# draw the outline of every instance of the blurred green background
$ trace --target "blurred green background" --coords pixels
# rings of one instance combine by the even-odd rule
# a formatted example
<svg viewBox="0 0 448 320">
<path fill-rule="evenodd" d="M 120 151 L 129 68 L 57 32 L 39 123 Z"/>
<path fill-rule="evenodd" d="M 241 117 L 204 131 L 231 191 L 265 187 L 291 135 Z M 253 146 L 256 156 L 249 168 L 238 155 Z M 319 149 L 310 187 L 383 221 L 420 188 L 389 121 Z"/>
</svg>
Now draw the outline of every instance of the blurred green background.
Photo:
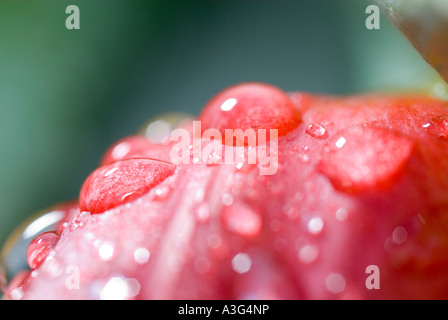
<svg viewBox="0 0 448 320">
<path fill-rule="evenodd" d="M 379 30 L 367 30 L 365 8 L 373 1 L 351 0 L 212 0 L 208 1 L 168 0 L 153 1 L 99 0 L 74 1 L 54 0 L 0 0 L 0 245 L 20 221 L 34 212 L 58 202 L 76 198 L 84 180 L 97 166 L 102 153 L 117 139 L 134 133 L 150 118 L 165 111 L 182 111 L 196 114 L 214 94 L 230 85 L 245 81 L 259 81 L 271 83 L 283 89 L 335 94 L 347 94 L 374 90 L 414 88 L 424 85 L 433 75 L 432 71 L 382 13 Z M 67 30 L 65 7 L 75 3 L 80 9 L 80 30 Z"/>
</svg>

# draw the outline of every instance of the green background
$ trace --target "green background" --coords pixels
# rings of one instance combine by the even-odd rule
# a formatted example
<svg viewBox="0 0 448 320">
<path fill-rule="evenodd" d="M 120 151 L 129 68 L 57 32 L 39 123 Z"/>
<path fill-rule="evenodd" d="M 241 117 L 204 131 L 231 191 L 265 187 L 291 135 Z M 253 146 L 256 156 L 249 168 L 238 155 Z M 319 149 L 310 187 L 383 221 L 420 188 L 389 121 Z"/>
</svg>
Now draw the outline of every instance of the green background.
<svg viewBox="0 0 448 320">
<path fill-rule="evenodd" d="M 102 153 L 117 139 L 134 133 L 150 118 L 162 112 L 181 111 L 197 114 L 214 94 L 230 85 L 246 81 L 259 81 L 271 83 L 283 89 L 333 94 L 347 94 L 375 90 L 414 88 L 424 85 L 434 74 L 401 34 L 381 15 L 381 30 L 367 30 L 365 25 L 367 1 L 355 0 L 278 0 L 151 1 L 99 0 L 74 1 L 40 0 L 24 1 L 1 0 L 0 8 L 0 245 L 20 221 L 33 213 L 60 201 L 76 198 L 84 180 L 97 166 Z M 75 3 L 80 9 L 80 30 L 67 30 L 65 7 Z"/>
</svg>

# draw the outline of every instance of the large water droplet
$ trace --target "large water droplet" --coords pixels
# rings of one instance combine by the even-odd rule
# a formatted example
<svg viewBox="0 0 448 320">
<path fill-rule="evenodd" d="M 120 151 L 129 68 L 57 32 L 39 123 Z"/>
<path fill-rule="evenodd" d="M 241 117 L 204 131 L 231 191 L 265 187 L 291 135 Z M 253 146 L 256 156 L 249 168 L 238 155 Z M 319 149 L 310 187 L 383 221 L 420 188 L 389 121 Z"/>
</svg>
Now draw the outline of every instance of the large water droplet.
<svg viewBox="0 0 448 320">
<path fill-rule="evenodd" d="M 330 180 L 335 188 L 342 191 L 351 192 L 359 191 L 382 186 L 392 182 L 392 178 L 396 175 L 412 155 L 414 147 L 414 142 L 408 137 L 387 129 L 382 128 L 360 127 L 353 127 L 341 131 L 329 140 L 326 147 L 321 161 L 318 167 Z"/>
<path fill-rule="evenodd" d="M 138 295 L 140 288 L 140 284 L 138 280 L 133 278 L 125 278 L 121 276 L 115 276 L 110 278 L 101 290 L 98 297 L 102 300 L 123 300 L 130 299 Z"/>
<path fill-rule="evenodd" d="M 35 269 L 39 267 L 45 260 L 50 252 L 54 249 L 60 237 L 58 233 L 53 231 L 49 231 L 41 234 L 32 240 L 28 248 L 27 253 L 27 260 L 29 265 L 31 269 Z"/>
<path fill-rule="evenodd" d="M 174 173 L 175 166 L 169 163 L 147 159 L 130 159 L 113 163 L 99 168 L 92 173 L 87 179 L 82 187 L 79 200 L 80 202 L 80 209 L 92 213 L 100 213 L 130 201 L 144 194 Z"/>
<path fill-rule="evenodd" d="M 253 130 L 262 129 L 266 129 L 268 133 L 270 128 L 278 130 L 278 137 L 283 136 L 295 129 L 301 121 L 292 101 L 286 93 L 279 89 L 270 85 L 258 83 L 246 83 L 231 87 L 221 92 L 211 99 L 203 110 L 199 118 L 202 123 L 202 131 L 209 129 L 217 129 L 221 133 L 224 143 L 225 131 L 227 129 L 247 131 L 249 129 Z M 228 144 L 235 145 L 234 140 Z M 271 137 L 268 134 L 266 141 Z"/>
</svg>

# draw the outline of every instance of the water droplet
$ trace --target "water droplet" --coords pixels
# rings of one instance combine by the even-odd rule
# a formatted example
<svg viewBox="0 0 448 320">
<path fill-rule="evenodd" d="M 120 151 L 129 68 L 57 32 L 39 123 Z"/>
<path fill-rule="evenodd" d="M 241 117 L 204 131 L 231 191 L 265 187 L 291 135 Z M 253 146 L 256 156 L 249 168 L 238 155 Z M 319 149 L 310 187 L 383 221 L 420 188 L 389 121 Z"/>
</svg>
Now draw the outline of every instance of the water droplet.
<svg viewBox="0 0 448 320">
<path fill-rule="evenodd" d="M 309 245 L 305 245 L 299 250 L 298 255 L 300 261 L 306 264 L 309 264 L 313 262 L 317 259 L 319 252 L 319 251 L 316 246 L 307 244 Z"/>
<path fill-rule="evenodd" d="M 60 237 L 58 233 L 53 231 L 49 231 L 41 234 L 32 240 L 28 247 L 27 254 L 27 260 L 29 265 L 31 269 L 35 269 L 39 267 L 45 260 L 49 254 L 55 247 Z"/>
<path fill-rule="evenodd" d="M 324 224 L 323 220 L 319 217 L 314 217 L 309 221 L 307 225 L 308 231 L 312 234 L 316 235 L 322 232 Z"/>
<path fill-rule="evenodd" d="M 300 154 L 299 157 L 302 163 L 305 164 L 309 163 L 310 162 L 310 158 L 309 155 L 305 154 Z"/>
<path fill-rule="evenodd" d="M 79 199 L 81 211 L 88 211 L 91 213 L 100 213 L 135 199 L 147 192 L 155 186 L 174 173 L 175 166 L 166 162 L 147 159 L 129 159 L 103 166 L 94 171 L 86 180 L 81 190 Z"/>
<path fill-rule="evenodd" d="M 310 124 L 306 129 L 306 133 L 307 133 L 313 137 L 316 138 L 323 138 L 327 136 L 327 132 L 325 128 L 325 127 L 318 123 L 312 123 L 314 124 Z"/>
<path fill-rule="evenodd" d="M 19 225 L 8 237 L 1 249 L 0 264 L 0 285 L 3 272 L 7 279 L 11 279 L 15 275 L 23 270 L 28 268 L 27 255 L 27 250 L 30 243 L 33 239 L 44 232 L 53 231 L 62 231 L 67 225 L 67 220 L 74 216 L 79 210 L 77 201 L 67 201 L 69 202 L 60 203 L 31 216 L 31 217 Z"/>
<path fill-rule="evenodd" d="M 224 208 L 222 216 L 225 224 L 230 231 L 243 235 L 252 236 L 258 234 L 261 228 L 262 224 L 262 220 L 260 216 L 255 212 L 247 205 L 243 203 L 236 202 L 232 206 Z"/>
<path fill-rule="evenodd" d="M 347 209 L 343 208 L 339 208 L 335 213 L 336 218 L 340 221 L 342 221 L 346 220 L 348 216 L 348 212 Z"/>
<path fill-rule="evenodd" d="M 335 294 L 343 292 L 345 290 L 346 282 L 345 278 L 340 274 L 338 273 L 332 273 L 326 278 L 325 283 L 326 287 L 328 291 Z"/>
<path fill-rule="evenodd" d="M 139 264 L 144 264 L 149 261 L 150 255 L 150 251 L 146 248 L 142 247 L 138 247 L 134 252 L 134 261 Z"/>
<path fill-rule="evenodd" d="M 160 185 L 162 186 L 158 186 L 154 191 L 154 195 L 153 200 L 158 201 L 162 201 L 167 199 L 171 192 L 171 187 L 167 185 Z"/>
<path fill-rule="evenodd" d="M 293 103 L 287 94 L 281 90 L 273 86 L 259 83 L 246 83 L 231 87 L 219 93 L 209 101 L 203 110 L 199 118 L 203 125 L 201 129 L 204 131 L 212 128 L 220 131 L 224 142 L 225 142 L 225 129 L 240 129 L 243 131 L 250 129 L 254 130 L 261 129 L 274 129 L 278 130 L 278 137 L 283 136 L 290 132 L 298 126 L 300 119 L 295 108 Z M 235 139 L 232 139 L 230 145 L 235 145 Z M 269 134 L 266 140 L 270 139 Z"/>
<path fill-rule="evenodd" d="M 8 299 L 15 300 L 19 300 L 23 298 L 24 294 L 23 290 L 23 286 L 27 280 L 30 276 L 30 271 L 28 270 L 23 270 L 14 275 L 14 276 L 9 283 L 6 289 L 5 290 L 5 295 Z"/>
<path fill-rule="evenodd" d="M 361 191 L 378 187 L 384 187 L 393 180 L 390 178 L 398 173 L 414 152 L 414 141 L 410 138 L 394 131 L 382 128 L 364 127 L 353 127 L 344 130 L 330 139 L 327 144 L 324 150 L 324 154 L 318 166 L 318 170 L 325 174 L 337 190 L 348 192 L 354 192 Z"/>
<path fill-rule="evenodd" d="M 427 133 L 437 138 L 444 139 L 448 139 L 448 117 L 444 116 L 437 116 L 439 117 L 434 117 L 431 121 L 424 125 L 422 126 L 426 129 Z"/>
<path fill-rule="evenodd" d="M 232 267 L 234 271 L 240 274 L 242 274 L 248 272 L 251 268 L 252 264 L 252 260 L 250 257 L 247 253 L 238 253 L 233 257 L 232 262 Z"/>
<path fill-rule="evenodd" d="M 98 253 L 100 257 L 103 261 L 109 261 L 113 258 L 114 254 L 114 247 L 113 243 L 109 242 L 103 242 L 100 244 L 95 245 L 98 247 Z"/>
<path fill-rule="evenodd" d="M 204 203 L 200 205 L 199 205 L 196 211 L 196 217 L 198 220 L 198 221 L 203 223 L 208 221 L 210 216 L 210 212 L 208 204 Z"/>
<path fill-rule="evenodd" d="M 140 288 L 140 284 L 137 280 L 132 278 L 128 279 L 124 278 L 120 276 L 116 276 L 109 279 L 100 292 L 99 296 L 101 300 L 125 300 L 134 297 L 139 294 Z"/>
<path fill-rule="evenodd" d="M 278 220 L 275 219 L 271 221 L 270 226 L 271 230 L 275 232 L 279 232 L 282 228 L 282 223 Z"/>
</svg>

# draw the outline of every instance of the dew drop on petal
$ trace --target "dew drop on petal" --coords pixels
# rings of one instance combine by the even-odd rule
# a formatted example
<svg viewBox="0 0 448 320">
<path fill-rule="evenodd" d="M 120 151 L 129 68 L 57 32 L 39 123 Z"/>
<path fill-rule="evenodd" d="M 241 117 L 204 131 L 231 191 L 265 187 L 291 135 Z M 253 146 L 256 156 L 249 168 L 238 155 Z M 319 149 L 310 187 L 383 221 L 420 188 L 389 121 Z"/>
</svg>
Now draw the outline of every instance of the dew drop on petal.
<svg viewBox="0 0 448 320">
<path fill-rule="evenodd" d="M 251 268 L 252 264 L 252 260 L 250 257 L 247 253 L 238 253 L 233 257 L 232 262 L 232 267 L 234 271 L 240 274 L 242 274 L 248 272 Z"/>
<path fill-rule="evenodd" d="M 27 254 L 27 260 L 29 265 L 31 269 L 35 269 L 39 267 L 45 260 L 49 254 L 53 249 L 59 240 L 60 236 L 57 232 L 49 231 L 50 232 L 45 232 L 39 235 L 31 241 L 28 247 Z"/>
<path fill-rule="evenodd" d="M 335 146 L 340 149 L 341 148 L 346 144 L 346 139 L 344 137 L 340 137 L 335 143 Z"/>
<path fill-rule="evenodd" d="M 322 231 L 324 224 L 323 220 L 319 217 L 314 217 L 309 221 L 307 225 L 308 231 L 312 234 L 316 235 L 320 233 Z"/>
<path fill-rule="evenodd" d="M 137 248 L 134 252 L 134 261 L 139 264 L 144 264 L 149 261 L 150 256 L 150 252 L 147 248 L 141 247 L 139 248 Z"/>
<path fill-rule="evenodd" d="M 204 131 L 212 128 L 220 131 L 224 142 L 225 142 L 225 129 L 240 129 L 243 131 L 250 129 L 264 129 L 268 130 L 273 129 L 278 130 L 278 137 L 283 136 L 295 129 L 301 121 L 298 112 L 289 96 L 283 91 L 278 88 L 271 85 L 260 83 L 246 83 L 233 86 L 222 91 L 216 95 L 207 103 L 199 117 L 203 124 L 201 130 Z M 236 145 L 234 138 L 225 144 Z"/>
<path fill-rule="evenodd" d="M 326 287 L 328 291 L 335 294 L 343 292 L 345 290 L 346 282 L 345 278 L 340 274 L 338 273 L 332 273 L 326 278 L 325 283 Z"/>
<path fill-rule="evenodd" d="M 109 261 L 113 258 L 114 254 L 114 248 L 113 244 L 109 242 L 105 242 L 100 245 L 98 249 L 98 253 L 100 257 L 103 261 Z"/>
<path fill-rule="evenodd" d="M 120 276 L 116 276 L 109 279 L 100 292 L 100 300 L 125 300 L 131 298 L 135 296 L 139 293 L 140 289 L 140 284 L 137 280 L 132 278 L 128 279 L 124 278 Z"/>
<path fill-rule="evenodd" d="M 325 137 L 327 132 L 325 128 L 325 127 L 318 123 L 312 123 L 314 124 L 310 124 L 306 129 L 306 133 L 307 133 L 313 137 L 316 138 L 321 138 Z"/>
<path fill-rule="evenodd" d="M 197 209 L 196 210 L 196 217 L 199 222 L 206 222 L 208 221 L 210 216 L 210 212 L 208 204 L 204 203 L 200 205 L 199 205 Z"/>
<path fill-rule="evenodd" d="M 307 244 L 309 245 L 305 245 L 299 250 L 298 255 L 300 261 L 306 264 L 309 264 L 315 261 L 318 256 L 319 252 L 319 251 L 316 246 Z"/>
<path fill-rule="evenodd" d="M 174 173 L 175 166 L 166 162 L 147 159 L 129 159 L 112 163 L 101 167 L 96 170 L 87 178 L 82 187 L 79 198 L 80 210 L 92 213 L 100 213 L 135 199 L 147 192 Z"/>
</svg>

